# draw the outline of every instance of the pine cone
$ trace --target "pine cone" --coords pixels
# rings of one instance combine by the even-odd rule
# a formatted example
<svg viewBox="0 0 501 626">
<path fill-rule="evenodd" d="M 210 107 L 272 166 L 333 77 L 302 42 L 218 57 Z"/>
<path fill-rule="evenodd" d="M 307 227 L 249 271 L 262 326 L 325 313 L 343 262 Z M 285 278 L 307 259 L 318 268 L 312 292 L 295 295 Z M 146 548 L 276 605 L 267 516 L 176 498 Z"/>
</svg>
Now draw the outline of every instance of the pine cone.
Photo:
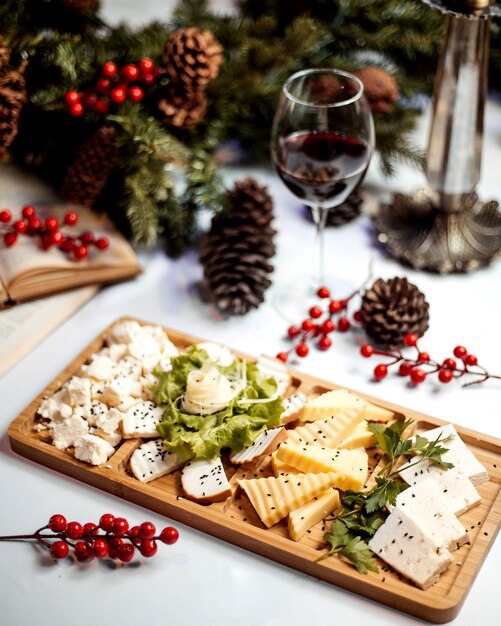
<svg viewBox="0 0 501 626">
<path fill-rule="evenodd" d="M 273 239 L 275 232 L 270 224 L 272 217 L 272 201 L 265 188 L 259 186 L 255 180 L 249 178 L 235 184 L 234 189 L 227 194 L 231 208 L 229 212 L 215 219 L 201 246 L 200 259 L 204 269 L 204 280 L 202 289 L 208 300 L 213 302 L 224 315 L 243 315 L 253 308 L 257 308 L 264 301 L 264 293 L 271 284 L 269 276 L 274 267 L 267 260 L 273 256 L 275 249 Z"/>
<path fill-rule="evenodd" d="M 118 161 L 119 153 L 116 141 L 116 129 L 112 126 L 103 126 L 96 131 L 80 148 L 74 160 L 69 166 L 61 187 L 61 194 L 72 202 L 86 206 L 92 206 L 100 194 Z"/>
<path fill-rule="evenodd" d="M 187 91 L 182 87 L 172 85 L 167 87 L 162 97 L 158 103 L 158 107 L 163 116 L 162 120 L 165 124 L 181 128 L 189 128 L 194 126 L 199 123 L 206 113 L 208 104 L 207 99 L 204 92 L 197 92 Z"/>
<path fill-rule="evenodd" d="M 5 43 L 4 38 L 0 36 L 0 72 L 2 72 L 8 67 L 10 60 L 10 51 L 9 47 Z"/>
<path fill-rule="evenodd" d="M 66 10 L 75 14 L 81 15 L 88 14 L 92 14 L 96 13 L 99 7 L 99 0 L 60 0 L 61 6 Z"/>
<path fill-rule="evenodd" d="M 365 94 L 373 112 L 390 113 L 393 109 L 395 103 L 400 96 L 398 85 L 394 77 L 390 74 L 377 67 L 365 67 L 353 73 L 363 82 Z"/>
<path fill-rule="evenodd" d="M 209 82 L 218 76 L 220 66 L 223 61 L 222 47 L 214 36 L 211 31 L 207 30 L 202 31 L 194 27 L 189 28 L 181 28 L 173 33 L 167 43 L 164 50 L 164 59 L 168 73 L 172 80 L 182 84 L 186 90 L 195 91 L 203 91 Z"/>
<path fill-rule="evenodd" d="M 27 100 L 25 79 L 23 75 L 24 65 L 17 70 L 9 70 L 0 75 L 0 154 L 4 152 L 10 145 L 17 134 L 19 118 L 22 107 Z"/>
<path fill-rule="evenodd" d="M 429 325 L 429 305 L 423 293 L 414 285 L 408 282 L 406 278 L 395 277 L 387 280 L 379 279 L 366 291 L 362 298 L 361 309 L 361 323 L 368 335 L 384 346 L 393 347 L 403 346 L 405 334 L 413 333 L 420 337 L 425 333 Z"/>
<path fill-rule="evenodd" d="M 340 205 L 333 207 L 328 210 L 326 221 L 326 226 L 331 226 L 338 227 L 350 222 L 355 219 L 360 215 L 363 202 L 363 196 L 359 189 L 352 192 L 346 201 Z M 307 207 L 308 214 L 311 220 L 312 218 L 311 208 Z"/>
</svg>

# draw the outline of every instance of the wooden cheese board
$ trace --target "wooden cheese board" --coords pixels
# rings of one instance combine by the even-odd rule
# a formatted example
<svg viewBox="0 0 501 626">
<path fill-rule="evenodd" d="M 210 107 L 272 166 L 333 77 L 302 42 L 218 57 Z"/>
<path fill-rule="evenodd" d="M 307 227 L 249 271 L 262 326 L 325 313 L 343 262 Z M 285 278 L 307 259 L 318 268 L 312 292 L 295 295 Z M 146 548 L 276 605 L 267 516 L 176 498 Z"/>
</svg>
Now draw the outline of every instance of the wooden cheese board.
<svg viewBox="0 0 501 626">
<path fill-rule="evenodd" d="M 34 429 L 38 419 L 36 413 L 42 398 L 55 392 L 103 345 L 108 327 L 12 422 L 8 430 L 11 448 L 19 454 L 50 468 L 240 547 L 393 608 L 436 623 L 445 623 L 456 617 L 483 561 L 495 539 L 501 523 L 501 441 L 457 426 L 458 434 L 489 472 L 489 481 L 477 487 L 483 502 L 460 517 L 460 521 L 469 532 L 470 541 L 453 554 L 455 561 L 433 586 L 424 591 L 416 587 L 381 563 L 378 573 L 359 574 L 354 567 L 335 557 L 316 562 L 323 550 L 324 525 L 320 522 L 297 543 L 289 539 L 285 520 L 268 529 L 263 526 L 249 501 L 236 488 L 236 479 L 272 476 L 269 457 L 238 467 L 226 464 L 225 469 L 231 484 L 235 486 L 233 493 L 226 501 L 205 506 L 186 500 L 182 494 L 179 471 L 145 484 L 134 478 L 128 468 L 128 460 L 142 440 L 123 440 L 105 466 L 94 467 L 75 459 L 70 452 L 56 449 L 45 434 Z M 309 397 L 340 387 L 291 369 L 291 383 L 286 396 L 299 390 Z M 356 392 L 362 397 L 377 405 L 390 409 L 415 421 L 418 432 L 444 424 L 441 420 Z M 195 337 L 166 328 L 169 338 L 181 350 L 202 340 Z M 253 361 L 253 357 L 234 351 L 241 358 Z M 373 467 L 377 462 L 377 455 L 372 456 Z"/>
</svg>

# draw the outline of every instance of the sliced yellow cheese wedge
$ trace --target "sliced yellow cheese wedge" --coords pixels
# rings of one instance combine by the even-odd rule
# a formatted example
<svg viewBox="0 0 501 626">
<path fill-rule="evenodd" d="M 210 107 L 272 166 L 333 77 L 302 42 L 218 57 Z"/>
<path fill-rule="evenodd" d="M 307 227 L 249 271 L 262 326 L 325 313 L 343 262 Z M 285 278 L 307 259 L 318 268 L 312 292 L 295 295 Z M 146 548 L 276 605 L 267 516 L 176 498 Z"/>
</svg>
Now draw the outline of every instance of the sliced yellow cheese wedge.
<svg viewBox="0 0 501 626">
<path fill-rule="evenodd" d="M 288 524 L 289 535 L 292 540 L 297 541 L 311 528 L 334 511 L 340 506 L 340 500 L 338 491 L 334 488 L 332 488 L 297 509 L 293 510 L 289 515 Z"/>
<path fill-rule="evenodd" d="M 333 486 L 339 480 L 340 476 L 333 472 L 328 473 L 308 474 L 300 474 L 293 476 L 284 476 L 245 480 L 238 479 L 237 483 L 245 492 L 264 525 L 270 527 L 296 509 Z"/>
<path fill-rule="evenodd" d="M 394 412 L 375 405 L 359 397 L 350 391 L 343 389 L 338 389 L 323 394 L 307 402 L 303 408 L 300 415 L 301 421 L 310 422 L 327 417 L 339 415 L 349 417 L 353 417 L 360 415 L 368 421 L 386 422 L 395 416 Z"/>
<path fill-rule="evenodd" d="M 368 422 L 364 420 L 364 421 L 357 424 L 353 432 L 344 439 L 338 444 L 338 448 L 344 449 L 369 448 L 375 446 L 375 437 L 369 429 L 368 426 Z"/>
<path fill-rule="evenodd" d="M 359 411 L 357 414 L 343 415 L 338 415 L 315 421 L 295 428 L 289 431 L 287 441 L 299 444 L 306 443 L 314 445 L 334 448 L 345 438 L 351 434 L 357 425 L 364 420 L 363 413 Z"/>
<path fill-rule="evenodd" d="M 271 456 L 271 463 L 274 475 L 277 477 L 280 475 L 290 474 L 294 474 L 303 473 L 299 469 L 285 463 L 281 461 L 277 458 L 277 451 L 274 451 Z"/>
<path fill-rule="evenodd" d="M 367 477 L 368 471 L 368 456 L 364 449 L 349 450 L 331 449 L 305 444 L 298 445 L 284 442 L 277 451 L 277 459 L 289 465 L 296 467 L 306 473 L 314 473 L 335 472 L 341 475 L 340 479 L 333 485 L 343 490 L 349 489 L 361 490 Z"/>
</svg>

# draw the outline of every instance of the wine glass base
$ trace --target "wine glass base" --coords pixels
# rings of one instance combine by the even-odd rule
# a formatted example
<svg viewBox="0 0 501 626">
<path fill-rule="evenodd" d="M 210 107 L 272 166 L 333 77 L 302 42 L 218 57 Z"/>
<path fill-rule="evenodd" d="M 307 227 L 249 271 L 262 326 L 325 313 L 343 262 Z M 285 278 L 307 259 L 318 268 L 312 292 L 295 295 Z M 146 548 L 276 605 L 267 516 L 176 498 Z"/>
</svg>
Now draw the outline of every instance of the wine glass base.
<svg viewBox="0 0 501 626">
<path fill-rule="evenodd" d="M 312 279 L 311 273 L 303 275 L 297 275 L 273 287 L 270 296 L 270 302 L 274 310 L 285 320 L 290 324 L 300 324 L 305 319 L 309 317 L 308 311 L 311 306 L 319 304 L 320 300 L 316 292 L 319 286 L 326 286 L 330 291 L 332 299 L 345 299 L 356 289 L 355 285 L 337 276 L 327 274 L 324 278 L 321 285 Z"/>
</svg>

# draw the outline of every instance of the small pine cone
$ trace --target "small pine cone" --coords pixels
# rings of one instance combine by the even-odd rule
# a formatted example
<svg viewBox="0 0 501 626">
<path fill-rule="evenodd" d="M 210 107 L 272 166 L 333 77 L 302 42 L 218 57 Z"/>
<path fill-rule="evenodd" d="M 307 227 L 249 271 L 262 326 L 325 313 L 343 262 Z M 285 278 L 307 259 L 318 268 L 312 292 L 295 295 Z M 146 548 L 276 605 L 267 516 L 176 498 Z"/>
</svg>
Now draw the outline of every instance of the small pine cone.
<svg viewBox="0 0 501 626">
<path fill-rule="evenodd" d="M 353 73 L 363 82 L 365 94 L 373 112 L 378 113 L 388 113 L 392 111 L 395 103 L 400 96 L 399 89 L 396 80 L 392 75 L 377 67 L 365 67 Z"/>
<path fill-rule="evenodd" d="M 407 333 L 413 333 L 420 337 L 425 333 L 429 325 L 429 304 L 425 299 L 425 295 L 414 285 L 408 282 L 406 278 L 396 277 L 388 280 L 379 279 L 363 294 L 361 306 L 361 323 L 368 335 L 384 346 L 397 348 L 404 344 L 404 338 Z"/>
<path fill-rule="evenodd" d="M 10 62 L 10 57 L 11 53 L 9 47 L 5 43 L 4 38 L 0 36 L 0 72 L 3 72 L 8 66 Z"/>
<path fill-rule="evenodd" d="M 23 75 L 24 67 L 22 67 L 17 70 L 10 70 L 0 74 L 0 153 L 3 153 L 10 145 L 17 134 L 19 118 L 23 105 L 27 100 L 25 79 Z"/>
<path fill-rule="evenodd" d="M 203 91 L 209 82 L 218 76 L 220 66 L 223 61 L 223 48 L 214 36 L 211 31 L 207 30 L 202 31 L 194 27 L 182 28 L 173 33 L 167 43 L 164 50 L 164 59 L 168 74 L 174 82 L 181 83 L 186 90 L 197 91 Z"/>
<path fill-rule="evenodd" d="M 363 194 L 357 189 L 352 193 L 344 203 L 335 207 L 330 208 L 327 213 L 326 224 L 328 226 L 338 227 L 348 223 L 355 219 L 360 215 L 363 202 Z M 311 208 L 307 207 L 308 214 L 311 220 L 312 218 Z"/>
<path fill-rule="evenodd" d="M 69 166 L 61 187 L 61 194 L 71 202 L 91 207 L 100 194 L 118 161 L 119 153 L 116 141 L 116 129 L 112 126 L 103 126 L 96 131 L 79 149 L 74 160 Z"/>
<path fill-rule="evenodd" d="M 68 11 L 78 15 L 92 14 L 96 13 L 99 7 L 99 0 L 60 0 L 60 3 L 63 8 Z"/>
<path fill-rule="evenodd" d="M 204 92 L 199 92 L 187 91 L 181 87 L 174 85 L 168 86 L 162 97 L 158 102 L 158 108 L 162 115 L 162 123 L 180 128 L 190 128 L 198 124 L 204 116 L 207 110 L 208 105 L 206 96 Z"/>
</svg>

